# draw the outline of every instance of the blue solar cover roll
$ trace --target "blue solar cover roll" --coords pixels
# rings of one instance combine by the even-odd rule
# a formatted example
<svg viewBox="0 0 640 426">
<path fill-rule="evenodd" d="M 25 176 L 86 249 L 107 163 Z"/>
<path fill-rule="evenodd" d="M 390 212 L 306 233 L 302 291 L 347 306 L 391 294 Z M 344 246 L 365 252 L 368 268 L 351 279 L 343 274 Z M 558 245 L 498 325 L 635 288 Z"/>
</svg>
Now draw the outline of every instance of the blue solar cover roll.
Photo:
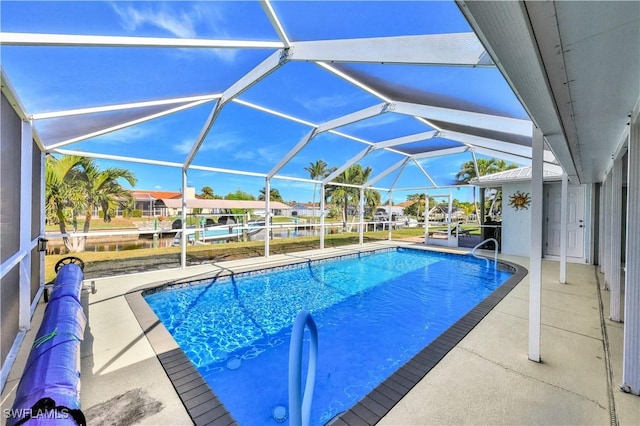
<svg viewBox="0 0 640 426">
<path fill-rule="evenodd" d="M 81 304 L 80 297 L 83 279 L 83 273 L 81 268 L 75 264 L 68 264 L 59 269 L 50 295 L 49 296 L 49 300 L 53 300 L 60 297 L 67 296 L 72 296 Z"/>
<path fill-rule="evenodd" d="M 26 366 L 17 390 L 12 412 L 14 415 L 6 422 L 10 426 L 20 422 L 22 418 L 32 416 L 27 424 L 63 424 L 68 421 L 76 423 L 71 416 L 64 413 L 65 409 L 80 410 L 80 346 L 86 324 L 86 319 L 79 298 L 83 276 L 78 265 L 69 264 L 60 269 L 50 300 L 45 310 L 44 317 L 29 355 Z M 44 398 L 51 399 L 51 405 L 58 408 L 37 415 L 34 407 L 43 405 Z"/>
</svg>

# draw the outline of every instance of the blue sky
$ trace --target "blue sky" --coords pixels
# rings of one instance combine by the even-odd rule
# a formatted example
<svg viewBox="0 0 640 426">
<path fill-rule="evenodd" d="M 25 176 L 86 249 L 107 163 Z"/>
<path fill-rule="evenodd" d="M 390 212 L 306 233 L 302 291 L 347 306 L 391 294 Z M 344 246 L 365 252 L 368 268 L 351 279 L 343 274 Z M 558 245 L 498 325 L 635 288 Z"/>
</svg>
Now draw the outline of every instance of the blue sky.
<svg viewBox="0 0 640 426">
<path fill-rule="evenodd" d="M 2 65 L 29 113 L 35 113 L 221 92 L 275 51 L 271 49 L 160 49 L 2 46 Z M 276 34 L 258 2 L 70 2 L 1 1 L 1 31 L 13 32 L 279 41 Z M 291 41 L 469 32 L 470 28 L 453 2 L 320 2 L 276 1 L 272 4 Z M 225 106 L 192 164 L 262 173 L 268 172 L 310 130 L 308 126 L 258 111 L 235 102 Z M 312 63 L 290 62 L 242 94 L 239 99 L 317 124 L 380 103 L 380 100 Z M 389 90 L 410 91 L 418 95 L 470 105 L 514 118 L 526 118 L 526 114 L 498 71 L 493 68 L 406 66 L 371 64 L 345 64 L 345 70 L 392 83 Z M 64 147 L 68 149 L 183 163 L 214 104 L 208 104 Z M 328 132 L 316 138 L 279 172 L 283 175 L 308 178 L 305 167 L 319 158 L 336 167 L 363 149 L 364 145 Z M 373 142 L 430 130 L 427 126 L 408 116 L 386 114 L 340 128 L 342 132 Z M 257 178 L 194 170 L 188 172 L 188 182 L 198 193 L 203 186 L 211 186 L 217 194 L 225 195 L 238 189 L 257 195 L 265 180 Z M 138 177 L 138 189 L 180 190 L 180 170 L 164 167 L 98 160 L 103 167 L 129 167 Z M 438 185 L 449 185 L 462 162 L 472 159 L 468 153 L 421 162 Z M 119 114 L 110 113 L 55 123 L 51 120 L 35 123 L 44 137 L 53 127 L 72 133 L 79 127 L 110 121 Z M 313 184 L 275 179 L 271 185 L 280 191 L 285 200 L 310 201 L 313 196 Z M 402 158 L 399 154 L 381 151 L 365 158 L 360 164 L 372 167 L 374 176 Z M 397 182 L 398 187 L 414 187 L 426 183 L 415 167 L 405 172 Z M 388 187 L 396 178 L 394 174 L 380 181 L 378 186 Z M 454 198 L 469 199 L 467 191 L 455 190 Z M 400 191 L 394 194 L 394 200 L 401 203 L 407 194 Z"/>
</svg>

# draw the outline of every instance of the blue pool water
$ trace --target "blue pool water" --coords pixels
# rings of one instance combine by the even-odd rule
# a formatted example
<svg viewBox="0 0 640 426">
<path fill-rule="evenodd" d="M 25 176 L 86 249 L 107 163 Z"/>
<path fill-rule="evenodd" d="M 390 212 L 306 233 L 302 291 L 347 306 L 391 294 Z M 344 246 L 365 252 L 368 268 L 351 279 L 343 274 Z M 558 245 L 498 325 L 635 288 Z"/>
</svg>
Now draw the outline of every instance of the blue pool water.
<svg viewBox="0 0 640 426">
<path fill-rule="evenodd" d="M 280 425 L 271 417 L 275 406 L 288 406 L 287 380 L 288 354 L 292 323 L 300 309 L 310 310 L 318 326 L 319 342 L 317 379 L 312 408 L 312 424 L 323 424 L 352 406 L 459 319 L 511 276 L 509 272 L 500 271 L 473 257 L 406 249 L 398 249 L 318 262 L 278 270 L 217 279 L 208 282 L 159 291 L 145 296 L 148 303 L 240 425 Z"/>
</svg>

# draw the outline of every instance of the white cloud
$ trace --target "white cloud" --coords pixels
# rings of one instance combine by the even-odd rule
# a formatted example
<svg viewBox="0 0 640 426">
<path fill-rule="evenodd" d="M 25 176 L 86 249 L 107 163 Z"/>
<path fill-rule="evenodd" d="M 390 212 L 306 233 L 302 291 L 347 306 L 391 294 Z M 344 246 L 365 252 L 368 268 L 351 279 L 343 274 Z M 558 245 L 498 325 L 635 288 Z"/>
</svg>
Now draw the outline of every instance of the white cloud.
<svg viewBox="0 0 640 426">
<path fill-rule="evenodd" d="M 180 142 L 181 143 L 174 144 L 171 146 L 173 150 L 181 154 L 188 154 L 190 151 L 194 143 L 194 140 L 190 139 L 185 139 Z"/>
<path fill-rule="evenodd" d="M 154 189 L 162 189 L 162 186 L 160 185 L 156 185 L 155 184 Z"/>
<path fill-rule="evenodd" d="M 99 136 L 94 139 L 96 142 L 100 142 L 110 144 L 135 143 L 147 139 L 149 139 L 154 132 L 150 126 L 132 126 L 120 130 Z"/>
<path fill-rule="evenodd" d="M 239 146 L 243 143 L 243 139 L 240 137 L 239 132 L 233 131 L 214 134 L 210 134 L 200 147 L 198 152 L 217 151 L 230 151 L 235 149 L 235 147 Z M 186 138 L 179 143 L 172 145 L 173 150 L 181 154 L 188 154 L 192 148 L 196 139 Z"/>
<path fill-rule="evenodd" d="M 349 125 L 349 128 L 354 129 L 361 129 L 374 127 L 383 126 L 394 123 L 402 119 L 403 117 L 393 113 L 384 113 L 371 118 L 359 121 L 355 123 Z"/>
<path fill-rule="evenodd" d="M 263 148 L 259 148 L 257 151 L 259 157 L 263 159 L 265 162 L 270 163 L 274 163 L 281 158 L 281 156 L 276 154 L 273 149 Z"/>
<path fill-rule="evenodd" d="M 342 94 L 337 94 L 335 95 L 327 96 L 323 96 L 311 99 L 296 99 L 296 101 L 302 105 L 306 109 L 311 111 L 324 110 L 332 109 L 342 107 L 350 104 L 354 100 L 350 97 L 346 96 Z"/>
<path fill-rule="evenodd" d="M 196 34 L 193 24 L 193 16 L 184 10 L 177 14 L 169 10 L 166 5 L 156 5 L 152 3 L 145 3 L 137 5 L 138 7 L 130 5 L 122 7 L 116 3 L 112 3 L 113 10 L 120 16 L 123 27 L 129 31 L 134 31 L 145 25 L 151 25 L 165 30 L 181 38 L 193 38 Z"/>
<path fill-rule="evenodd" d="M 122 6 L 114 2 L 110 4 L 121 20 L 122 25 L 128 32 L 133 32 L 145 26 L 152 26 L 162 29 L 179 38 L 198 38 L 197 27 L 204 27 L 217 38 L 229 38 L 224 28 L 226 21 L 223 12 L 223 2 L 208 2 L 191 4 L 187 7 L 184 3 L 178 2 L 165 3 L 151 2 L 143 2 L 132 5 Z M 236 51 L 227 49 L 207 49 L 206 51 L 225 61 L 230 62 L 235 59 Z M 188 50 L 178 49 L 178 51 L 188 52 Z"/>
<path fill-rule="evenodd" d="M 240 150 L 234 155 L 234 159 L 241 160 L 254 160 L 256 156 L 256 153 L 252 151 L 244 150 Z"/>
<path fill-rule="evenodd" d="M 247 149 L 243 150 L 238 150 L 234 155 L 234 159 L 248 161 L 252 161 L 255 163 L 263 165 L 275 165 L 282 157 L 275 152 L 274 153 L 273 147 L 269 148 L 259 148 L 253 151 Z"/>
</svg>

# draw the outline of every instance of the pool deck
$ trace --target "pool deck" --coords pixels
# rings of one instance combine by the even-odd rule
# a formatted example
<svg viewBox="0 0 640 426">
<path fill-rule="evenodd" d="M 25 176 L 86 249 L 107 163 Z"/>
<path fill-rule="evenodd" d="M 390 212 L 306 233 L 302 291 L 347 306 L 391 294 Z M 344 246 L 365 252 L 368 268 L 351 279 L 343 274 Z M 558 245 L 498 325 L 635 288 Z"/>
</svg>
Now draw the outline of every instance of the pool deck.
<svg viewBox="0 0 640 426">
<path fill-rule="evenodd" d="M 624 393 L 618 388 L 621 381 L 622 324 L 608 320 L 608 291 L 601 291 L 605 319 L 601 321 L 598 285 L 604 280 L 593 265 L 567 264 L 567 284 L 558 284 L 559 262 L 543 261 L 541 364 L 527 360 L 529 283 L 527 276 L 409 392 L 379 423 L 384 425 L 417 424 L 611 424 L 612 411 L 619 425 L 640 425 L 640 397 Z M 344 254 L 362 249 L 358 245 L 322 251 L 318 250 L 249 260 L 234 261 L 95 280 L 97 293 L 82 292 L 88 323 L 81 349 L 82 387 L 82 406 L 90 425 L 112 424 L 122 412 L 138 403 L 137 424 L 158 425 L 193 424 L 191 419 L 124 295 L 140 286 L 231 270 L 237 272 Z M 28 333 L 2 393 L 2 409 L 10 409 L 21 373 L 41 320 L 45 305 L 41 301 L 34 315 L 33 329 Z M 528 258 L 500 256 L 505 260 L 528 267 Z M 366 244 L 366 248 L 414 244 L 381 242 Z M 203 412 L 214 409 L 204 402 L 199 408 Z M 351 424 L 363 424 L 366 419 L 353 418 Z M 612 386 L 607 385 L 610 371 Z"/>
</svg>

